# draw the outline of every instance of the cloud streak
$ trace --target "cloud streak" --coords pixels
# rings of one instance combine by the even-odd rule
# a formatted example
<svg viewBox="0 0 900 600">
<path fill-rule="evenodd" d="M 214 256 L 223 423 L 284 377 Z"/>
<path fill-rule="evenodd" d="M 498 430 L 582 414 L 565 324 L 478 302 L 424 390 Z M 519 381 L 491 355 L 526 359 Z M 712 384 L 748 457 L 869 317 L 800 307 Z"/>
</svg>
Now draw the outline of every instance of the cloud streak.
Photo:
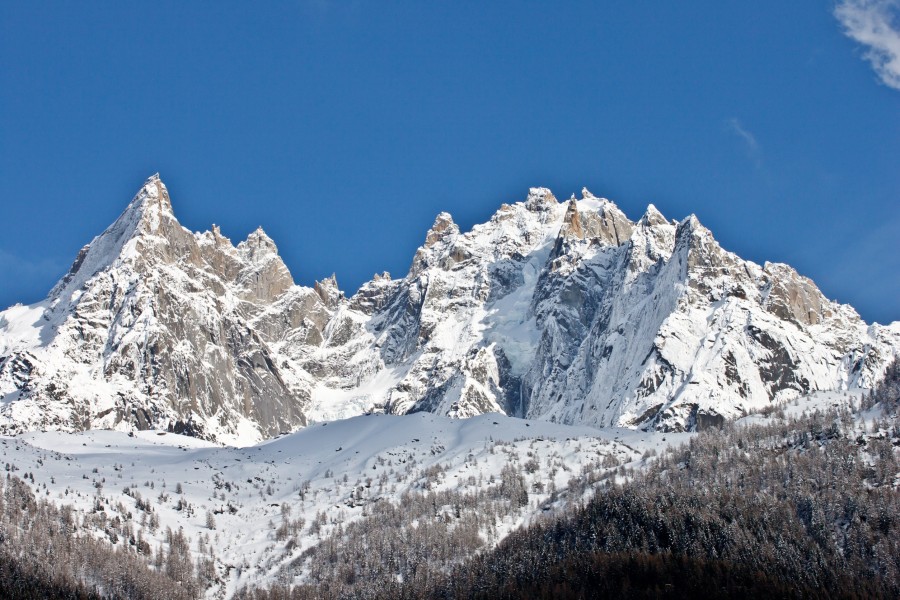
<svg viewBox="0 0 900 600">
<path fill-rule="evenodd" d="M 756 138 L 741 122 L 738 118 L 732 117 L 725 122 L 727 129 L 738 137 L 744 143 L 748 156 L 753 161 L 757 168 L 761 168 L 763 163 L 762 158 L 762 150 L 760 145 Z"/>
<path fill-rule="evenodd" d="M 839 0 L 833 13 L 843 26 L 845 35 L 866 47 L 865 57 L 871 64 L 881 81 L 889 87 L 900 90 L 900 0 Z"/>
<path fill-rule="evenodd" d="M 759 152 L 759 145 L 754 135 L 745 128 L 737 118 L 732 118 L 727 121 L 728 127 L 741 138 L 743 139 L 747 146 L 749 151 L 754 152 Z"/>
</svg>

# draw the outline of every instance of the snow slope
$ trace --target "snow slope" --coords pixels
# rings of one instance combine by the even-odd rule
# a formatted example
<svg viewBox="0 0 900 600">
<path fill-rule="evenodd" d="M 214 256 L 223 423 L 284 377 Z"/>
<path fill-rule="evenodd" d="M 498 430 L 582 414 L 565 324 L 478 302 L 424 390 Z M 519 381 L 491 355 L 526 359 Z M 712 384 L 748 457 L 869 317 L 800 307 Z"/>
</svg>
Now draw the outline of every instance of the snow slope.
<svg viewBox="0 0 900 600">
<path fill-rule="evenodd" d="M 181 530 L 192 539 L 191 547 L 199 558 L 213 549 L 219 584 L 208 590 L 208 597 L 229 596 L 242 585 L 271 582 L 278 572 L 331 532 L 363 517 L 373 502 L 396 502 L 403 493 L 455 488 L 463 494 L 498 485 L 502 469 L 510 463 L 523 475 L 531 492 L 529 502 L 514 518 L 497 523 L 493 533 L 481 532 L 485 539 L 494 543 L 532 517 L 581 499 L 564 494 L 570 479 L 583 474 L 584 467 L 614 473 L 619 466 L 640 468 L 647 451 L 661 452 L 691 435 L 648 433 L 619 429 L 597 430 L 521 420 L 490 413 L 462 421 L 430 414 L 401 416 L 372 415 L 309 426 L 299 432 L 246 448 L 221 447 L 195 438 L 149 430 L 130 435 L 112 431 L 28 433 L 0 439 L 1 460 L 32 485 L 38 495 L 58 504 L 73 504 L 82 535 L 95 535 L 120 546 L 129 544 L 129 537 L 146 540 L 153 551 L 165 542 L 165 529 Z M 303 520 L 296 533 L 280 540 L 275 536 L 286 512 L 293 523 Z M 214 529 L 208 528 L 207 513 L 212 511 Z M 154 514 L 160 526 L 150 530 Z M 522 466 L 534 458 L 532 470 Z M 314 525 L 321 514 L 322 527 Z"/>
</svg>

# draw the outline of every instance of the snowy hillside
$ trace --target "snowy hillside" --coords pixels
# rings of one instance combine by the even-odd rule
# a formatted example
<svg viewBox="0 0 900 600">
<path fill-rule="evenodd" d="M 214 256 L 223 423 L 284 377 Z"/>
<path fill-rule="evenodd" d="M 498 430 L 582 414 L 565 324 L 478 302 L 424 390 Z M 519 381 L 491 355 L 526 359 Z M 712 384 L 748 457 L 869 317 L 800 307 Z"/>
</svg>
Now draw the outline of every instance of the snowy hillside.
<svg viewBox="0 0 900 600">
<path fill-rule="evenodd" d="M 524 202 L 505 204 L 487 222 L 462 233 L 448 213 L 439 214 L 402 280 L 379 274 L 348 299 L 332 277 L 307 288 L 294 283 L 272 240 L 260 229 L 235 247 L 218 229 L 194 234 L 177 223 L 166 188 L 156 175 L 150 178 L 115 223 L 82 250 L 68 273 L 40 304 L 13 307 L 0 313 L 0 430 L 8 433 L 38 430 L 165 430 L 226 443 L 249 444 L 317 422 L 376 412 L 399 414 L 422 411 L 462 418 L 492 412 L 566 424 L 679 431 L 700 429 L 812 391 L 869 388 L 900 348 L 900 325 L 866 325 L 851 307 L 828 301 L 813 283 L 784 264 L 756 265 L 724 250 L 694 216 L 670 222 L 652 204 L 638 221 L 631 221 L 613 203 L 583 190 L 582 198 L 560 203 L 547 188 L 533 188 Z"/>
<path fill-rule="evenodd" d="M 206 592 L 212 598 L 250 584 L 270 584 L 283 569 L 339 529 L 365 518 L 378 503 L 399 503 L 404 498 L 451 492 L 454 498 L 481 497 L 481 513 L 495 503 L 503 510 L 478 530 L 485 543 L 492 544 L 534 516 L 561 509 L 582 498 L 582 491 L 568 490 L 572 480 L 589 482 L 588 476 L 614 478 L 618 468 L 642 468 L 645 455 L 655 455 L 691 434 L 646 433 L 620 429 L 596 430 L 520 420 L 493 414 L 462 421 L 428 414 L 397 416 L 373 415 L 315 425 L 257 446 L 242 448 L 220 447 L 191 437 L 146 431 L 131 435 L 111 431 L 30 433 L 0 440 L 0 454 L 9 471 L 27 481 L 39 496 L 59 505 L 73 505 L 77 532 L 108 540 L 114 546 L 136 548 L 148 556 L 168 548 L 172 530 L 189 538 L 194 559 L 212 557 L 219 582 Z M 502 488 L 514 476 L 521 498 Z M 483 498 L 493 489 L 498 496 L 493 504 Z M 440 512 L 459 510 L 441 504 Z"/>
<path fill-rule="evenodd" d="M 518 419 L 492 413 L 459 420 L 424 413 L 403 416 L 371 415 L 318 424 L 258 445 L 241 448 L 225 447 L 178 434 L 146 431 L 129 434 L 111 431 L 27 433 L 0 439 L 0 461 L 11 476 L 21 478 L 38 497 L 64 510 L 76 538 L 90 537 L 144 559 L 162 572 L 171 573 L 174 548 L 187 548 L 185 572 L 198 578 L 207 598 L 229 598 L 242 589 L 323 584 L 341 570 L 338 564 L 321 571 L 336 544 L 374 540 L 380 530 L 411 565 L 391 564 L 386 555 L 377 553 L 355 559 L 351 570 L 363 573 L 369 560 L 382 571 L 415 569 L 415 556 L 422 551 L 429 569 L 438 571 L 492 548 L 521 525 L 551 522 L 555 516 L 570 514 L 575 507 L 662 464 L 673 465 L 672 457 L 691 453 L 684 442 L 698 442 L 693 433 L 645 432 L 620 428 L 594 429 Z M 813 416 L 841 424 L 853 445 L 872 453 L 890 450 L 890 431 L 897 426 L 881 407 L 861 409 L 862 397 L 832 392 L 812 394 L 741 419 L 732 431 L 790 431 L 788 446 L 810 442 L 789 428 Z M 428 554 L 419 544 L 458 545 L 447 557 Z M 890 457 L 876 471 L 898 485 Z M 755 456 L 739 448 L 728 449 L 752 463 Z M 385 515 L 398 519 L 398 528 L 388 530 Z M 342 553 L 368 552 L 341 546 Z M 822 429 L 819 437 L 830 440 L 831 431 Z"/>
</svg>

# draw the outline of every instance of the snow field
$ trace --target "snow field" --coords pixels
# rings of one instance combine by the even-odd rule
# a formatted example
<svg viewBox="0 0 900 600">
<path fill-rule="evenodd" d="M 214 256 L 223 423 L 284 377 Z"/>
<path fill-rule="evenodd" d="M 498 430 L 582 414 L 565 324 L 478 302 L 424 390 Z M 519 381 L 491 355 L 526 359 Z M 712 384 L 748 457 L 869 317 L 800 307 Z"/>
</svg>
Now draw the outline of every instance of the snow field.
<svg viewBox="0 0 900 600">
<path fill-rule="evenodd" d="M 404 493 L 452 490 L 469 493 L 500 485 L 501 471 L 511 465 L 524 478 L 529 504 L 482 534 L 487 543 L 495 543 L 539 514 L 556 511 L 592 492 L 590 488 L 569 491 L 570 483 L 583 480 L 587 472 L 606 476 L 640 467 L 648 457 L 688 438 L 690 434 L 659 434 L 620 429 L 600 430 L 515 419 L 493 414 L 458 421 L 429 414 L 401 416 L 372 415 L 319 424 L 251 448 L 219 447 L 193 438 L 148 430 L 134 435 L 111 431 L 30 433 L 0 440 L 0 452 L 7 469 L 26 480 L 41 498 L 73 506 L 84 535 L 93 535 L 121 546 L 130 545 L 129 536 L 146 541 L 152 551 L 165 544 L 167 528 L 187 534 L 196 557 L 214 555 L 219 583 L 208 590 L 208 597 L 228 597 L 244 585 L 271 582 L 279 570 L 340 527 L 366 517 L 371 502 L 395 501 Z"/>
</svg>

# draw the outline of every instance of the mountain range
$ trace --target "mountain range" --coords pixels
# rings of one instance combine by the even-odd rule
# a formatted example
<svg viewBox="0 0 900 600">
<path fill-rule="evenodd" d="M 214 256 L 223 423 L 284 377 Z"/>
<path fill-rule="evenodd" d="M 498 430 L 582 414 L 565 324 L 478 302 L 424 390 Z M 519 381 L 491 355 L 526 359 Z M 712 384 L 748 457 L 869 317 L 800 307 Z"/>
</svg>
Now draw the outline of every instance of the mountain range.
<svg viewBox="0 0 900 600">
<path fill-rule="evenodd" d="M 216 227 L 200 234 L 187 230 L 176 219 L 168 191 L 157 174 L 148 179 L 117 220 L 81 250 L 69 270 L 41 302 L 0 311 L 0 432 L 164 429 L 226 444 L 247 445 L 318 422 L 377 412 L 397 415 L 423 411 L 463 418 L 491 412 L 564 424 L 666 431 L 697 431 L 817 390 L 854 390 L 873 386 L 900 350 L 900 324 L 866 324 L 852 307 L 828 300 L 812 282 L 785 264 L 755 264 L 723 249 L 695 216 L 670 221 L 652 205 L 634 222 L 613 203 L 583 190 L 582 197 L 560 202 L 546 188 L 532 188 L 524 201 L 502 205 L 488 221 L 463 234 L 447 212 L 438 215 L 403 279 L 378 274 L 348 298 L 332 276 L 309 287 L 296 284 L 272 240 L 259 228 L 236 246 Z"/>
</svg>

